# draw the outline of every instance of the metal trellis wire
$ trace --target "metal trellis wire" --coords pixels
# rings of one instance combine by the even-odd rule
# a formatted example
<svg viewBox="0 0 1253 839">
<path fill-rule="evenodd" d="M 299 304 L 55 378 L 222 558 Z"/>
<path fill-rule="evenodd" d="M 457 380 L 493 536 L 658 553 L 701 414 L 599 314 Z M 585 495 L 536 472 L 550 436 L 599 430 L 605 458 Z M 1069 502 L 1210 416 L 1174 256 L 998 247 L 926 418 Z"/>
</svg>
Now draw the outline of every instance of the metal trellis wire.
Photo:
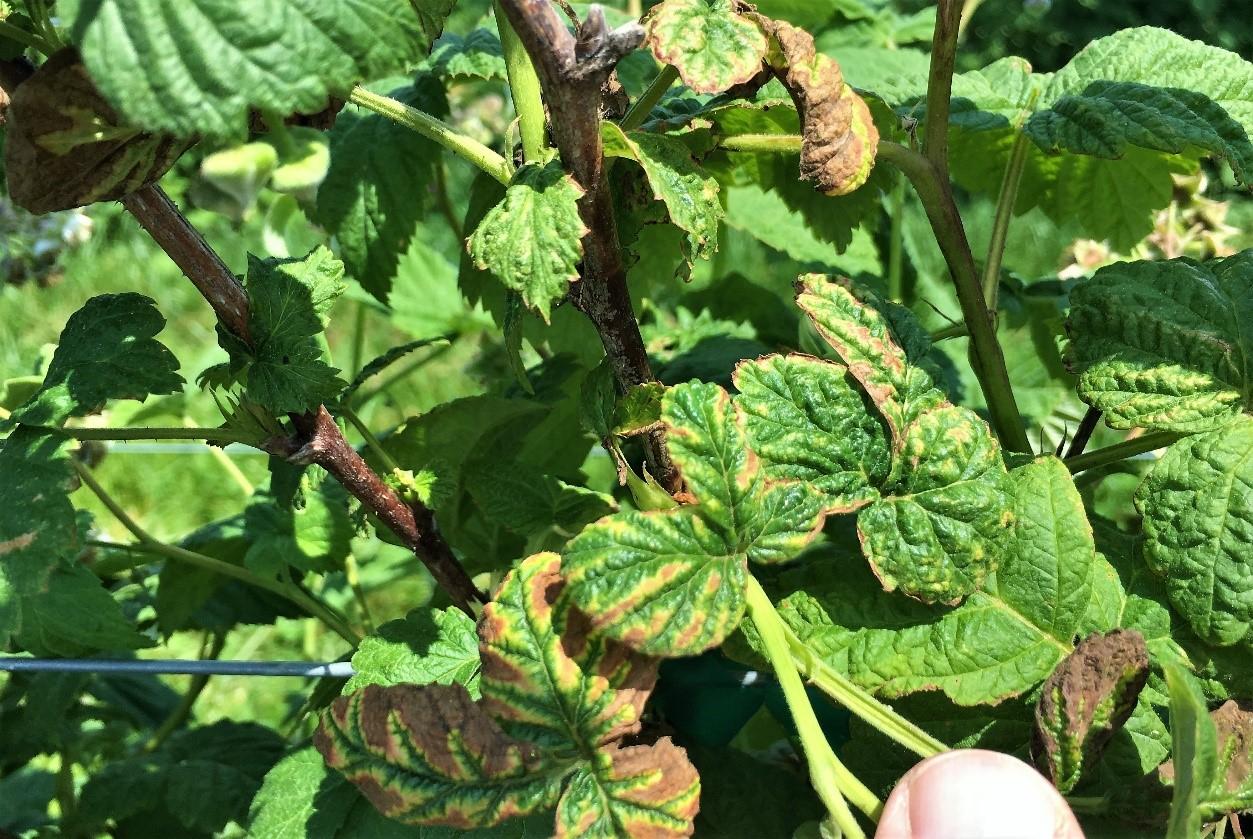
<svg viewBox="0 0 1253 839">
<path fill-rule="evenodd" d="M 344 678 L 352 676 L 356 673 L 350 662 L 254 661 L 190 660 L 117 660 L 91 659 L 39 659 L 14 657 L 0 659 L 0 672 L 34 672 L 175 675 L 222 675 L 267 677 Z"/>
</svg>

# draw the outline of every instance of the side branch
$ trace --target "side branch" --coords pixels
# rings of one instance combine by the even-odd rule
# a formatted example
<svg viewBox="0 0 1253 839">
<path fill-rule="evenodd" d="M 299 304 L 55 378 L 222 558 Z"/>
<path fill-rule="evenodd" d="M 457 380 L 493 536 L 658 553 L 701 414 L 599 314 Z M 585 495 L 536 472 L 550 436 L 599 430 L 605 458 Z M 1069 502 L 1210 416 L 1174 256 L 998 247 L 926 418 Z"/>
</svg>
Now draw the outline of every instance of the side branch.
<svg viewBox="0 0 1253 839">
<path fill-rule="evenodd" d="M 600 129 L 601 90 L 617 63 L 641 43 L 644 32 L 636 23 L 609 31 L 602 10 L 593 4 L 586 19 L 572 35 L 550 0 L 501 0 L 500 4 L 536 67 L 551 116 L 551 132 L 566 170 L 586 191 L 579 208 L 586 228 L 582 278 L 573 291 L 573 303 L 592 321 L 601 339 L 621 391 L 654 378 L 630 299 L 605 166 Z M 646 439 L 646 451 L 651 472 L 662 485 L 674 493 L 682 481 L 667 449 L 664 431 L 654 431 Z"/>
<path fill-rule="evenodd" d="M 289 416 L 297 432 L 296 439 L 267 441 L 265 450 L 303 464 L 318 464 L 335 477 L 345 488 L 384 523 L 417 555 L 439 584 L 465 612 L 471 613 L 470 603 L 487 601 L 437 531 L 431 511 L 416 500 L 407 505 L 366 463 L 346 439 L 325 408 L 321 405 L 315 413 Z M 161 189 L 151 185 L 124 199 L 125 206 L 153 236 L 210 303 L 225 328 L 247 342 L 249 309 L 247 296 L 235 276 Z"/>
</svg>

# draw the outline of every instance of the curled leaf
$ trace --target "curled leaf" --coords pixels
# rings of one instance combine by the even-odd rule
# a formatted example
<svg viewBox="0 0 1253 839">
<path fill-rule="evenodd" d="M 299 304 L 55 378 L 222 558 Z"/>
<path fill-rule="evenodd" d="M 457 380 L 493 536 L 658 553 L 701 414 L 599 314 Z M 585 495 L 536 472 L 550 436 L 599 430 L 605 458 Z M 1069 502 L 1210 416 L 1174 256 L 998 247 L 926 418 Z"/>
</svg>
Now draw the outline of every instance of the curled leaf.
<svg viewBox="0 0 1253 839">
<path fill-rule="evenodd" d="M 358 692 L 335 700 L 314 739 L 327 764 L 343 773 L 381 813 L 391 818 L 411 824 L 445 825 L 462 828 L 496 825 L 505 819 L 554 806 L 565 772 L 534 745 L 510 738 L 480 706 L 474 703 L 463 686 L 370 685 Z"/>
<path fill-rule="evenodd" d="M 817 52 L 812 35 L 787 23 L 755 16 L 771 37 L 771 49 L 767 61 L 788 90 L 800 114 L 802 131 L 801 176 L 827 195 L 845 195 L 857 189 L 867 181 L 874 164 L 879 138 L 878 132 L 865 102 L 844 80 L 839 64 L 832 58 Z"/>
<path fill-rule="evenodd" d="M 1148 676 L 1149 658 L 1143 637 L 1137 631 L 1116 630 L 1103 635 L 1094 633 L 1078 644 L 1046 681 L 1036 709 L 1032 751 L 1036 763 L 1063 793 L 1073 790 L 1086 769 L 1093 765 L 1108 742 L 1130 717 Z"/>
<path fill-rule="evenodd" d="M 5 162 L 9 193 L 15 203 L 33 213 L 40 214 L 121 198 L 159 179 L 194 141 L 153 134 L 128 126 L 101 95 L 73 49 L 64 49 L 50 58 L 15 90 L 7 112 Z"/>
</svg>

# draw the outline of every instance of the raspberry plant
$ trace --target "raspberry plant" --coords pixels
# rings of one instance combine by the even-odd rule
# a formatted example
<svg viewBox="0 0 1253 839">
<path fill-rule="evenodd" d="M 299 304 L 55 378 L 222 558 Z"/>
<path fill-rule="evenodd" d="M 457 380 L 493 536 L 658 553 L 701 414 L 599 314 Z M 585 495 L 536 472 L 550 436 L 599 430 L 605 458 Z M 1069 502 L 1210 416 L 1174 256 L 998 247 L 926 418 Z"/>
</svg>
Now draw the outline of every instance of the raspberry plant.
<svg viewBox="0 0 1253 839">
<path fill-rule="evenodd" d="M 1192 226 L 1181 257 L 1175 210 L 1205 178 L 1241 191 L 1253 167 L 1253 63 L 1152 26 L 1107 33 L 1048 74 L 1015 57 L 958 73 L 963 3 L 908 13 L 878 2 L 670 0 L 610 9 L 530 0 L 29 0 L 0 6 L 7 198 L 28 214 L 121 207 L 201 294 L 217 340 L 209 361 L 175 357 L 161 302 L 128 290 L 83 299 L 36 376 L 5 383 L 0 444 L 0 645 L 19 659 L 165 657 L 187 636 L 212 660 L 243 627 L 296 618 L 328 637 L 355 674 L 301 690 L 280 730 L 217 708 L 213 725 L 195 723 L 206 676 L 162 706 L 162 683 L 95 675 L 9 677 L 0 693 L 0 799 L 31 798 L 35 812 L 0 825 L 33 836 L 420 837 L 449 828 L 485 836 L 868 836 L 896 779 L 916 760 L 965 746 L 998 749 L 1032 761 L 1069 799 L 1092 837 L 1123 831 L 1190 839 L 1252 809 L 1253 597 L 1253 254 Z M 153 535 L 96 473 L 102 441 L 177 440 L 250 447 L 268 455 L 269 475 L 235 515 L 170 540 Z M 473 394 L 373 411 L 394 382 L 451 347 L 473 375 Z M 393 580 L 431 580 L 434 593 L 396 604 L 361 560 L 387 547 L 412 561 Z M 1077 239 L 1143 258 L 1061 269 Z M 153 425 L 175 398 L 213 406 L 212 424 Z M 131 540 L 108 540 L 81 500 L 90 493 Z M 350 352 L 336 330 L 356 311 Z"/>
</svg>

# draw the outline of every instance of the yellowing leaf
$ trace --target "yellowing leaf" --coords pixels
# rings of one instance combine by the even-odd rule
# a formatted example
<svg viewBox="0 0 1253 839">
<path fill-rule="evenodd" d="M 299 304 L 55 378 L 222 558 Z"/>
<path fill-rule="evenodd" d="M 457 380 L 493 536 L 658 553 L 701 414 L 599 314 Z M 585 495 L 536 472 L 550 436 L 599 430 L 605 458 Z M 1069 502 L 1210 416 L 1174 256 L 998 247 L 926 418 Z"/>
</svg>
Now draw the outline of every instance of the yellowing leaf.
<svg viewBox="0 0 1253 839">
<path fill-rule="evenodd" d="M 775 563 L 790 560 L 815 536 L 822 520 L 823 498 L 808 484 L 769 480 L 748 445 L 744 415 L 718 385 L 693 383 L 669 389 L 663 402 L 663 421 L 668 429 L 672 453 L 697 504 L 668 511 L 622 513 L 592 525 L 570 543 L 565 554 L 565 574 L 570 583 L 568 601 L 589 616 L 594 632 L 604 633 L 648 654 L 670 656 L 690 655 L 719 644 L 740 623 L 744 609 L 743 589 L 748 562 Z"/>
<path fill-rule="evenodd" d="M 506 287 L 521 294 L 523 300 L 547 321 L 553 304 L 564 298 L 578 277 L 577 265 L 582 257 L 582 237 L 587 232 L 577 208 L 584 191 L 562 169 L 558 161 L 546 165 L 528 164 L 518 170 L 502 201 L 488 213 L 468 240 L 469 251 L 478 269 L 491 271 Z"/>
<path fill-rule="evenodd" d="M 733 0 L 666 0 L 652 10 L 646 23 L 648 44 L 659 61 L 675 66 L 685 84 L 696 93 L 718 93 L 747 81 L 761 71 L 768 47 L 767 38 L 755 22 L 735 11 Z"/>
</svg>

